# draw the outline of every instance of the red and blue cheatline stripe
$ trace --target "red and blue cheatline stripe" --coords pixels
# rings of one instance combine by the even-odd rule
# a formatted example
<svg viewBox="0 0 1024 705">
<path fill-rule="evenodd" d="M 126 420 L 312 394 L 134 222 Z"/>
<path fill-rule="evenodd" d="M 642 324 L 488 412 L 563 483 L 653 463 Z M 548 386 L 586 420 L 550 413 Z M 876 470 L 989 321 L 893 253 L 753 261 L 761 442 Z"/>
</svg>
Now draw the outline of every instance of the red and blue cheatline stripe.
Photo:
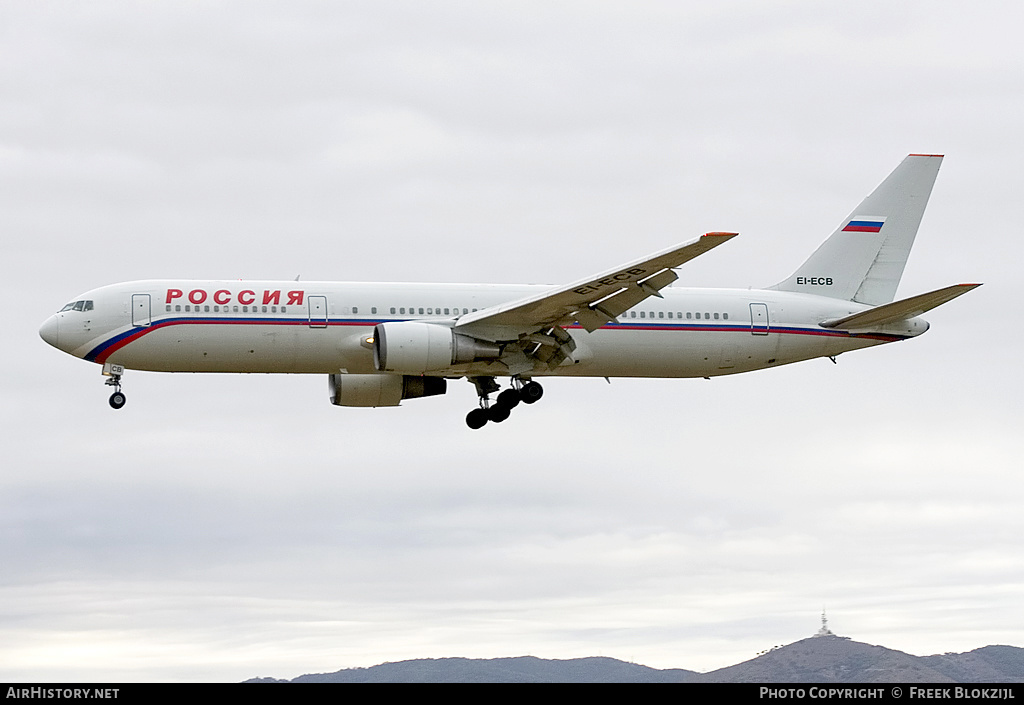
<svg viewBox="0 0 1024 705">
<path fill-rule="evenodd" d="M 154 331 L 171 326 L 184 325 L 212 325 L 223 326 L 227 325 L 246 326 L 288 326 L 322 328 L 340 326 L 359 326 L 372 327 L 383 320 L 377 319 L 337 319 L 314 325 L 306 318 L 254 318 L 232 317 L 223 318 L 215 317 L 175 317 L 155 320 L 150 326 L 137 326 L 104 340 L 85 355 L 84 359 L 103 364 L 110 355 L 134 341 Z"/>
<path fill-rule="evenodd" d="M 84 359 L 102 364 L 114 353 L 132 342 L 154 331 L 171 326 L 182 325 L 205 325 L 286 326 L 309 327 L 309 320 L 302 318 L 188 318 L 181 317 L 158 320 L 145 327 L 134 327 L 103 341 L 86 354 Z M 750 324 L 707 324 L 630 321 L 607 324 L 602 330 L 637 331 L 715 332 L 751 333 Z M 858 333 L 829 329 L 774 325 L 769 332 L 774 334 L 858 338 L 872 339 L 890 342 L 901 340 L 911 336 L 877 333 Z M 407 320 L 403 319 L 336 319 L 328 321 L 325 327 L 353 326 L 360 327 L 370 327 L 389 320 Z M 572 329 L 582 329 L 577 323 L 564 327 Z"/>
</svg>

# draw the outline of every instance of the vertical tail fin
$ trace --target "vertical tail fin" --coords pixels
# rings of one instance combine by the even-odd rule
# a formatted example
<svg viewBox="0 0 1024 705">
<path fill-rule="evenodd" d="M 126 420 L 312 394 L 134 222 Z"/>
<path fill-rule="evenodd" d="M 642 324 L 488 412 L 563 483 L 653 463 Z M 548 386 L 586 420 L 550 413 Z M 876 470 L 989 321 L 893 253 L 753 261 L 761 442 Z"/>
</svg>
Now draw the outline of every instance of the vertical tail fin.
<svg viewBox="0 0 1024 705">
<path fill-rule="evenodd" d="M 911 154 L 841 223 L 839 227 L 789 278 L 771 288 L 779 290 L 815 294 L 878 306 L 893 300 L 942 160 L 942 155 Z"/>
</svg>

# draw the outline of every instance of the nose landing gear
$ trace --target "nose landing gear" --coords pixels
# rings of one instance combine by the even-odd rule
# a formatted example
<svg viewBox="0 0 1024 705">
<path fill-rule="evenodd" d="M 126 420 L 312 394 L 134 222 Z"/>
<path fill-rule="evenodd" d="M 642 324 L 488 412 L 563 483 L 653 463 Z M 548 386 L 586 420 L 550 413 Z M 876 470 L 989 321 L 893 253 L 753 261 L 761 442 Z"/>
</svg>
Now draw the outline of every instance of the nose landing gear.
<svg viewBox="0 0 1024 705">
<path fill-rule="evenodd" d="M 476 386 L 480 407 L 469 412 L 466 418 L 467 425 L 473 430 L 481 428 L 489 421 L 496 423 L 501 423 L 509 417 L 513 408 L 521 403 L 532 404 L 539 400 L 543 394 L 543 389 L 539 383 L 532 381 L 528 381 L 524 384 L 517 378 L 512 379 L 512 387 L 501 392 L 493 404 L 488 396 L 500 388 L 493 377 L 474 377 L 469 380 Z"/>
<path fill-rule="evenodd" d="M 105 385 L 114 387 L 114 391 L 109 398 L 109 404 L 114 410 L 122 408 L 126 402 L 126 396 L 121 390 L 121 377 L 124 371 L 124 366 L 105 364 L 103 368 L 103 374 L 108 377 L 105 381 Z"/>
</svg>

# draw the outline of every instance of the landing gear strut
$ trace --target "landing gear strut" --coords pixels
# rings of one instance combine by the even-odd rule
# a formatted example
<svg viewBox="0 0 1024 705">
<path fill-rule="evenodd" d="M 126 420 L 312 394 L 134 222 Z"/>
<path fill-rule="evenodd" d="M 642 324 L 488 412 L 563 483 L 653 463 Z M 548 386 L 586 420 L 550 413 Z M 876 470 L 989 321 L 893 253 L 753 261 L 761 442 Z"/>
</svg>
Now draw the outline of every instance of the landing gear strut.
<svg viewBox="0 0 1024 705">
<path fill-rule="evenodd" d="M 543 394 L 543 389 L 539 383 L 532 381 L 527 381 L 524 385 L 519 378 L 512 378 L 512 387 L 501 392 L 494 403 L 490 402 L 490 394 L 497 392 L 500 388 L 493 377 L 473 377 L 469 380 L 476 386 L 480 407 L 467 413 L 466 422 L 471 429 L 480 429 L 489 421 L 496 423 L 502 422 L 508 418 L 512 410 L 521 403 L 532 404 L 539 400 Z"/>
<path fill-rule="evenodd" d="M 122 408 L 126 402 L 126 396 L 121 390 L 121 377 L 125 368 L 119 365 L 105 365 L 103 373 L 109 377 L 105 381 L 105 385 L 114 387 L 114 391 L 109 398 L 109 404 L 114 410 Z"/>
</svg>

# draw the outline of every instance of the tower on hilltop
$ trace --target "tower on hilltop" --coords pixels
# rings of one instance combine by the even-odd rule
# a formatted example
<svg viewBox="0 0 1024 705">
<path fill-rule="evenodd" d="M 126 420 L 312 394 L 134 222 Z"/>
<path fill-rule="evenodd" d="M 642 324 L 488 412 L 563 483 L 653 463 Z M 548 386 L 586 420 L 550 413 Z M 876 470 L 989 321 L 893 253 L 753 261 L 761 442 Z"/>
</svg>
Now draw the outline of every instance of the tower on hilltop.
<svg viewBox="0 0 1024 705">
<path fill-rule="evenodd" d="M 823 606 L 821 617 L 821 627 L 818 631 L 814 636 L 817 637 L 832 636 L 836 635 L 828 628 L 827 621 L 827 617 Z"/>
</svg>

